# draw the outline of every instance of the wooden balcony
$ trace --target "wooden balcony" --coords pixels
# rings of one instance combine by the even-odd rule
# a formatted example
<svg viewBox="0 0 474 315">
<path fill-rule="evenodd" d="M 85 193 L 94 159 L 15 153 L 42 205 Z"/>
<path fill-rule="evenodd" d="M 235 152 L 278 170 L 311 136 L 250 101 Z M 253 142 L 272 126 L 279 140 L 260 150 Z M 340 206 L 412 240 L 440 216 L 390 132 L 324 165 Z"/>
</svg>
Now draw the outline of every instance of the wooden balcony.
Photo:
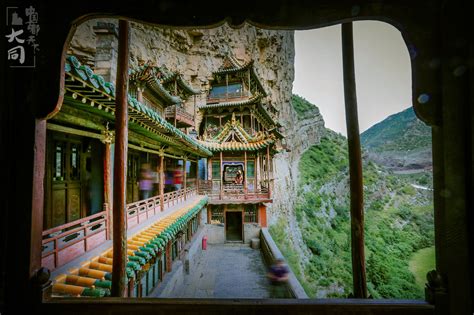
<svg viewBox="0 0 474 315">
<path fill-rule="evenodd" d="M 165 118 L 172 124 L 178 128 L 182 128 L 193 127 L 194 125 L 194 115 L 191 114 L 187 112 L 186 111 L 183 107 L 175 105 L 168 107 L 165 110 Z"/>
<path fill-rule="evenodd" d="M 229 93 L 228 95 L 224 94 L 211 96 L 208 96 L 206 100 L 206 104 L 211 104 L 227 102 L 234 102 L 243 101 L 249 99 L 249 95 L 243 95 L 240 93 Z"/>
<path fill-rule="evenodd" d="M 109 240 L 109 211 L 104 204 L 104 211 L 48 230 L 43 231 L 42 250 L 42 266 L 47 268 L 52 271 L 72 261 L 82 255 L 96 248 Z M 159 213 L 177 204 L 182 203 L 188 198 L 196 195 L 197 191 L 195 187 L 188 188 L 166 193 L 162 196 L 158 195 L 147 199 L 128 204 L 126 209 L 127 227 L 127 231 L 150 219 Z M 163 200 L 163 208 L 161 204 Z"/>
<path fill-rule="evenodd" d="M 271 194 L 267 188 L 256 188 L 252 180 L 247 183 L 247 188 L 242 184 L 225 184 L 221 186 L 221 180 L 198 180 L 198 193 L 202 195 L 207 195 L 209 198 L 209 204 L 248 204 L 266 202 L 272 202 Z"/>
</svg>

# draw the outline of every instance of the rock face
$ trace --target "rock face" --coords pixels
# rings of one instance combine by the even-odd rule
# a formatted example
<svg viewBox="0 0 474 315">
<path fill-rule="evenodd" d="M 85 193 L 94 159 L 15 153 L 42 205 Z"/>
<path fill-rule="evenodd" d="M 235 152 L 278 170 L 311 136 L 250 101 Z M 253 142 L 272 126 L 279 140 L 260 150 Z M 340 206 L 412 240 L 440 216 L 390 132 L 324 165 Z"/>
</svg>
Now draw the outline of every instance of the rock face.
<svg viewBox="0 0 474 315">
<path fill-rule="evenodd" d="M 194 88 L 199 89 L 204 93 L 197 96 L 197 105 L 204 104 L 212 73 L 220 67 L 225 56 L 230 53 L 242 61 L 254 60 L 257 74 L 272 103 L 279 111 L 279 120 L 285 129 L 288 152 L 277 154 L 275 160 L 274 202 L 269 207 L 269 224 L 274 223 L 279 215 L 293 216 L 293 204 L 295 200 L 299 158 L 305 149 L 319 141 L 324 123 L 317 109 L 299 121 L 290 102 L 294 77 L 294 32 L 281 30 L 263 30 L 247 24 L 238 29 L 233 29 L 226 24 L 212 29 L 193 29 L 179 30 L 159 28 L 131 22 L 131 39 L 130 43 L 131 67 L 136 66 L 139 62 L 150 60 L 159 66 L 164 65 L 172 71 L 179 71 Z M 68 52 L 79 57 L 83 63 L 94 66 L 97 38 L 93 28 L 97 24 L 98 20 L 91 20 L 79 26 L 69 48 Z M 117 20 L 107 20 L 100 20 L 117 25 Z M 191 101 L 187 106 L 194 106 Z"/>
</svg>

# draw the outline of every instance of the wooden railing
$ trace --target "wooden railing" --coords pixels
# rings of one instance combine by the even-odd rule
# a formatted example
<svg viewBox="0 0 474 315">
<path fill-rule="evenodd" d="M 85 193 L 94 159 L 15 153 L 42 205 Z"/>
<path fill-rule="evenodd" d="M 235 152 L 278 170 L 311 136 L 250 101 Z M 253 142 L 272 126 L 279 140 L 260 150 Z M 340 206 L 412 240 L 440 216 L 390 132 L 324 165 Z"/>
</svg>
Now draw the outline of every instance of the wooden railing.
<svg viewBox="0 0 474 315">
<path fill-rule="evenodd" d="M 42 250 L 42 266 L 52 270 L 64 265 L 76 258 L 104 243 L 108 238 L 108 214 L 107 205 L 104 203 L 104 211 L 57 227 L 43 231 Z M 126 209 L 127 223 L 127 229 L 131 228 L 147 220 L 161 211 L 161 196 L 154 196 L 154 197 L 128 204 Z M 163 194 L 163 203 L 164 207 L 169 207 L 183 201 L 188 198 L 197 194 L 197 187 L 186 187 L 186 195 L 184 189 Z"/>
<path fill-rule="evenodd" d="M 198 180 L 198 188 L 199 194 L 208 195 L 210 199 L 217 199 L 224 200 L 222 199 L 233 200 L 255 200 L 270 199 L 269 192 L 267 188 L 256 188 L 252 179 L 251 184 L 253 185 L 249 186 L 249 181 L 247 184 L 247 190 L 245 189 L 243 184 L 224 184 L 221 193 L 220 180 Z"/>
<path fill-rule="evenodd" d="M 224 92 L 224 94 L 217 94 L 212 97 L 210 95 L 207 99 L 207 104 L 234 101 L 247 100 L 249 97 L 247 95 L 243 95 L 239 92 L 240 93 L 228 93 L 227 96 Z"/>
<path fill-rule="evenodd" d="M 108 238 L 108 221 L 107 208 L 99 213 L 69 223 L 47 230 L 43 231 L 42 250 L 42 266 L 47 268 L 53 270 L 65 264 L 105 242 Z"/>
<path fill-rule="evenodd" d="M 184 123 L 190 126 L 194 126 L 194 116 L 190 113 L 187 112 L 184 108 L 179 106 L 173 105 L 174 106 L 167 107 L 165 111 L 165 115 L 166 119 L 172 119 L 176 118 L 176 120 L 182 123 Z"/>
<path fill-rule="evenodd" d="M 128 204 L 126 209 L 127 217 L 127 228 L 129 229 L 145 221 L 151 217 L 157 214 L 161 211 L 161 196 L 159 195 L 147 199 Z M 186 196 L 184 189 L 166 193 L 163 196 L 163 208 L 172 206 L 176 204 L 185 200 L 185 196 L 187 198 L 197 194 L 196 188 L 192 187 L 186 188 Z"/>
<path fill-rule="evenodd" d="M 127 222 L 127 229 L 131 228 L 137 225 L 160 212 L 161 212 L 161 199 L 159 195 L 153 197 L 128 204 L 126 208 Z"/>
</svg>

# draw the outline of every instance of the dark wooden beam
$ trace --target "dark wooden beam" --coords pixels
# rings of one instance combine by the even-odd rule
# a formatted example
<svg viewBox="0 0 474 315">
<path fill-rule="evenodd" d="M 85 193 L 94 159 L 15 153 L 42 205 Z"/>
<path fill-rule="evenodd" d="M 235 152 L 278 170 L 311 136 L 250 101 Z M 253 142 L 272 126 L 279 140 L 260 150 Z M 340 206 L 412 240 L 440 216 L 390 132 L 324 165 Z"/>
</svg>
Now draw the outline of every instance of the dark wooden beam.
<svg viewBox="0 0 474 315">
<path fill-rule="evenodd" d="M 367 298 L 367 290 L 365 264 L 364 241 L 364 220 L 363 197 L 363 188 L 362 165 L 359 130 L 358 119 L 354 62 L 353 39 L 353 32 L 352 23 L 344 23 L 342 26 L 342 44 L 344 89 L 347 131 L 349 155 L 350 188 L 351 238 L 353 282 L 354 297 L 359 298 Z"/>
<path fill-rule="evenodd" d="M 46 163 L 46 120 L 37 119 L 35 129 L 35 142 L 33 154 L 34 165 L 33 182 L 32 210 L 31 221 L 30 259 L 29 276 L 33 277 L 41 267 L 41 256 L 43 223 L 44 190 L 44 182 Z"/>
<path fill-rule="evenodd" d="M 112 296 L 119 297 L 124 297 L 127 288 L 125 271 L 127 256 L 126 212 L 126 185 L 127 163 L 128 125 L 128 80 L 129 58 L 129 22 L 124 20 L 119 20 L 119 36 L 116 93 L 116 109 L 115 113 L 116 123 L 115 146 L 114 162 L 113 223 L 113 265 L 112 288 Z"/>
</svg>

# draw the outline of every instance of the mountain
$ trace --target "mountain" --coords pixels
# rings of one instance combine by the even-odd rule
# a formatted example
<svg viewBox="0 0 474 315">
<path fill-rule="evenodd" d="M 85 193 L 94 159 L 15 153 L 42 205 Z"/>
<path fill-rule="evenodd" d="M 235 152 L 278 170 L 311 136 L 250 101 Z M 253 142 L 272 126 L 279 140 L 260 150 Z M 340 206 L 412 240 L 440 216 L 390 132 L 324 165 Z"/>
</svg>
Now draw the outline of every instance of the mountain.
<svg viewBox="0 0 474 315">
<path fill-rule="evenodd" d="M 390 117 L 369 129 L 364 136 L 365 151 L 363 159 L 365 230 L 365 241 L 368 291 L 373 298 L 422 299 L 427 270 L 434 269 L 434 243 L 432 187 L 431 173 L 426 170 L 415 174 L 391 171 L 373 160 L 383 155 L 382 162 L 392 161 L 408 153 L 419 163 L 431 163 L 429 158 L 422 159 L 420 152 L 429 152 L 430 144 L 429 129 L 417 120 L 412 110 L 408 109 Z M 320 139 L 315 144 L 306 146 L 305 150 L 300 151 L 295 179 L 297 187 L 294 206 L 286 216 L 280 216 L 269 228 L 270 233 L 308 295 L 315 298 L 346 297 L 352 292 L 352 276 L 350 242 L 350 199 L 347 138 L 319 124 L 318 130 Z M 293 95 L 292 105 L 298 117 L 298 122 L 324 121 L 320 113 L 312 118 L 310 112 L 319 113 L 317 107 L 301 97 Z"/>
<path fill-rule="evenodd" d="M 394 171 L 403 172 L 414 172 L 432 168 L 431 143 L 431 132 L 430 128 L 417 118 L 411 106 L 403 111 L 392 115 L 380 122 L 376 124 L 361 134 L 361 143 L 367 154 L 370 159 Z"/>
</svg>

